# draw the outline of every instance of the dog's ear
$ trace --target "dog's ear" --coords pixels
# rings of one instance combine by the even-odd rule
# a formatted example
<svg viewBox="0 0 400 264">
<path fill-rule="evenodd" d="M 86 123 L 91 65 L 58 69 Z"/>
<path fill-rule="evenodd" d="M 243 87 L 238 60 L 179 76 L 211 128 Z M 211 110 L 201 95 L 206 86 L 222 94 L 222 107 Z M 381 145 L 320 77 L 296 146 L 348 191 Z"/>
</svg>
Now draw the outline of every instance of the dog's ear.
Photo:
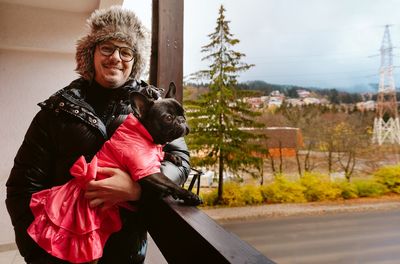
<svg viewBox="0 0 400 264">
<path fill-rule="evenodd" d="M 169 88 L 168 91 L 165 96 L 165 98 L 175 98 L 176 92 L 176 84 L 175 86 L 174 82 L 172 82 L 169 84 Z"/>
<path fill-rule="evenodd" d="M 130 95 L 130 101 L 132 108 L 136 111 L 140 118 L 141 117 L 149 110 L 149 109 L 154 103 L 154 101 L 150 100 L 145 96 L 142 94 L 138 92 L 132 92 Z"/>
<path fill-rule="evenodd" d="M 164 90 L 163 88 L 159 88 L 152 85 L 147 85 L 149 86 L 141 87 L 139 90 L 139 92 L 146 96 L 148 98 L 154 100 L 158 100 L 164 92 Z"/>
</svg>

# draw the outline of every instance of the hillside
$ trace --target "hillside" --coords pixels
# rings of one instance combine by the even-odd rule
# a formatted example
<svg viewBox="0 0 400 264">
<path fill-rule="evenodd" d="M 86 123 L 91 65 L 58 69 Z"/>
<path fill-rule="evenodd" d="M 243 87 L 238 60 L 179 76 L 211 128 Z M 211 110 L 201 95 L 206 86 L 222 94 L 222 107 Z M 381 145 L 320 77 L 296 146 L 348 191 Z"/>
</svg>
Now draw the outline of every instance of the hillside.
<svg viewBox="0 0 400 264">
<path fill-rule="evenodd" d="M 370 100 L 376 100 L 376 95 L 378 88 L 378 84 L 370 84 L 369 87 L 354 87 L 349 90 L 351 91 L 343 91 L 343 90 L 334 88 L 330 89 L 326 89 L 314 87 L 307 87 L 292 85 L 283 85 L 267 83 L 267 82 L 259 80 L 254 80 L 256 81 L 251 81 L 239 83 L 238 86 L 239 89 L 255 91 L 259 92 L 262 95 L 270 95 L 270 93 L 274 91 L 278 91 L 283 94 L 287 97 L 292 98 L 298 98 L 297 90 L 303 90 L 310 91 L 315 97 L 324 98 L 328 99 L 331 102 L 336 104 L 343 103 L 347 104 Z M 185 85 L 200 88 L 208 87 L 206 83 L 198 84 L 188 83 Z M 400 101 L 400 93 L 397 91 L 397 100 Z"/>
</svg>

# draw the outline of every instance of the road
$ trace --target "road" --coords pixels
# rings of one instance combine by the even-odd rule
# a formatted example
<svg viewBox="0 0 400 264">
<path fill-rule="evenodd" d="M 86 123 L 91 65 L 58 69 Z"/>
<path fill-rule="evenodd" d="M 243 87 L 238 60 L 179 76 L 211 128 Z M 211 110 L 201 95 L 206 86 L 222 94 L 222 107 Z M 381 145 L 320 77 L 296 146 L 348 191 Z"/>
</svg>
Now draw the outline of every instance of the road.
<svg viewBox="0 0 400 264">
<path fill-rule="evenodd" d="M 358 213 L 343 213 L 313 216 L 290 217 L 248 221 L 244 222 L 231 222 L 222 224 L 224 228 L 231 231 L 250 244 L 266 256 L 280 264 L 304 263 L 311 264 L 339 263 L 348 264 L 354 263 L 395 264 L 400 263 L 400 209 L 388 211 L 378 211 Z"/>
</svg>

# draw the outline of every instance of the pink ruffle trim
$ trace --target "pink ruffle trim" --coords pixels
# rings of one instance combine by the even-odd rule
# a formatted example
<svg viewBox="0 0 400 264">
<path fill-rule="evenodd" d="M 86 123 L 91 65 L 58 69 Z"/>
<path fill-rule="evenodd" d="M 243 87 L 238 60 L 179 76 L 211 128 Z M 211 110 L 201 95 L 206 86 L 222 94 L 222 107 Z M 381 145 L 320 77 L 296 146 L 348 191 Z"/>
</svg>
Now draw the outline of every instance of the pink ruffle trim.
<svg viewBox="0 0 400 264">
<path fill-rule="evenodd" d="M 97 208 L 93 209 L 89 207 L 88 201 L 83 197 L 84 193 L 83 187 L 87 181 L 91 180 L 95 173 L 97 166 L 97 161 L 91 163 L 88 167 L 82 156 L 83 159 L 78 160 L 70 171 L 76 178 L 63 185 L 59 186 L 36 193 L 32 195 L 30 206 L 35 218 L 28 230 L 29 235 L 45 250 L 50 254 L 58 258 L 74 263 L 82 263 L 91 261 L 100 258 L 102 255 L 104 246 L 111 233 L 117 232 L 121 227 L 118 208 L 114 207 L 104 212 Z"/>
</svg>

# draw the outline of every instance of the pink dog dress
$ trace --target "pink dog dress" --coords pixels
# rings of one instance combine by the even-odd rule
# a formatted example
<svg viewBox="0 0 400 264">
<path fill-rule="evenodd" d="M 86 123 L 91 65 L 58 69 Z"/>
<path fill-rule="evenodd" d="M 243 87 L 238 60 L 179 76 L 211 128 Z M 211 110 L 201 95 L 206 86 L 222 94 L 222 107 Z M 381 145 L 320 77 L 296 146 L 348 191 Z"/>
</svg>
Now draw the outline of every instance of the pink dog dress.
<svg viewBox="0 0 400 264">
<path fill-rule="evenodd" d="M 160 172 L 161 161 L 164 156 L 161 145 L 156 145 L 151 136 L 141 123 L 131 114 L 130 114 L 89 163 L 81 156 L 70 169 L 70 174 L 75 177 L 65 184 L 41 191 L 33 194 L 31 199 L 30 206 L 35 218 L 28 230 L 29 235 L 45 250 L 50 254 L 58 258 L 74 263 L 80 263 L 92 261 L 101 257 L 105 243 L 112 233 L 121 229 L 121 223 L 118 206 L 114 206 L 108 210 L 102 210 L 98 208 L 89 208 L 89 201 L 84 197 L 85 187 L 88 182 L 94 179 L 103 179 L 108 176 L 97 174 L 97 167 L 109 167 L 118 168 L 129 173 L 134 181 L 138 180 L 151 174 Z"/>
</svg>

